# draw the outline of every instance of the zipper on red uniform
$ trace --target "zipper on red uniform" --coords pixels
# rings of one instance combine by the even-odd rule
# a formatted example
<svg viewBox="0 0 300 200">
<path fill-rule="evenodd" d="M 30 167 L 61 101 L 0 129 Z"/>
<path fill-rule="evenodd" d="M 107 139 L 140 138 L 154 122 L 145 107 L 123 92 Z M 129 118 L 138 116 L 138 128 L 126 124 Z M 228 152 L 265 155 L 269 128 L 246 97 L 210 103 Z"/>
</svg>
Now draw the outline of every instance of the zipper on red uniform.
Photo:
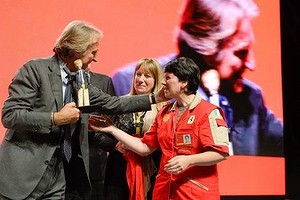
<svg viewBox="0 0 300 200">
<path fill-rule="evenodd" d="M 175 142 L 175 138 L 176 124 L 177 118 L 176 118 L 178 110 L 176 108 L 173 112 L 172 110 L 172 153 L 171 158 L 173 158 L 175 153 L 175 149 L 174 146 Z M 169 189 L 168 200 L 170 200 L 170 198 L 172 194 L 171 195 L 172 183 L 173 173 L 171 173 L 170 178 Z"/>
</svg>

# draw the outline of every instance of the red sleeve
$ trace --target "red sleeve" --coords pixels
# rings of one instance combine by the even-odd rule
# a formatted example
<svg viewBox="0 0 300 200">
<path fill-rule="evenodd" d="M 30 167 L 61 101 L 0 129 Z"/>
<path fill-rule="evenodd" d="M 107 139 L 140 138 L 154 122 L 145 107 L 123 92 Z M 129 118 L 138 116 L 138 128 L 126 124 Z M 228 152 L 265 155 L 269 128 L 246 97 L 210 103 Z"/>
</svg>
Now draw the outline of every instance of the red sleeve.
<svg viewBox="0 0 300 200">
<path fill-rule="evenodd" d="M 150 147 L 153 148 L 159 148 L 159 144 L 157 134 L 157 117 L 154 122 L 151 126 L 150 128 L 145 134 L 141 140 L 143 140 L 141 141 Z"/>
</svg>

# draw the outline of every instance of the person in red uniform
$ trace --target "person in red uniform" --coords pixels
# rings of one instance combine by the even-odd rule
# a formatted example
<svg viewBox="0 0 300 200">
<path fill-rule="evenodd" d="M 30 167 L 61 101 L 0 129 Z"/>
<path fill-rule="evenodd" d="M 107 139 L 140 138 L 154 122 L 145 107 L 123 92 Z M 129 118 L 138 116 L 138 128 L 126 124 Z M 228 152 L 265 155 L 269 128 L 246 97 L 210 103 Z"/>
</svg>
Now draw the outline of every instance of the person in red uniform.
<svg viewBox="0 0 300 200">
<path fill-rule="evenodd" d="M 222 109 L 202 99 L 197 91 L 200 82 L 199 78 L 200 76 L 199 67 L 190 59 L 185 57 L 181 57 L 167 63 L 164 72 L 164 79 L 163 83 L 165 97 L 175 99 L 171 103 L 163 107 L 158 114 L 154 122 L 143 138 L 136 138 L 129 135 L 114 126 L 110 120 L 104 116 L 102 120 L 90 118 L 90 124 L 93 129 L 110 133 L 123 143 L 129 149 L 143 156 L 148 155 L 156 149 L 162 149 L 162 156 L 158 174 L 156 178 L 153 194 L 153 200 L 169 199 L 176 200 L 196 199 L 199 200 L 220 200 L 218 177 L 217 163 L 224 161 L 229 154 L 228 147 L 229 143 L 227 126 Z"/>
</svg>

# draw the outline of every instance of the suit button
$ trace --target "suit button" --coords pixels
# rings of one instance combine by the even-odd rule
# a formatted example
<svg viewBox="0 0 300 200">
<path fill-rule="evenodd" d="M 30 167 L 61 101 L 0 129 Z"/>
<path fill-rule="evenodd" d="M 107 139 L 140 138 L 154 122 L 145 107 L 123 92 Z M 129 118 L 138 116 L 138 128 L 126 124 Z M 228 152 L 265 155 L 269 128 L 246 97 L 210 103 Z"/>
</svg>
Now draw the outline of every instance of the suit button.
<svg viewBox="0 0 300 200">
<path fill-rule="evenodd" d="M 49 161 L 47 159 L 44 163 L 45 165 L 49 165 Z"/>
</svg>

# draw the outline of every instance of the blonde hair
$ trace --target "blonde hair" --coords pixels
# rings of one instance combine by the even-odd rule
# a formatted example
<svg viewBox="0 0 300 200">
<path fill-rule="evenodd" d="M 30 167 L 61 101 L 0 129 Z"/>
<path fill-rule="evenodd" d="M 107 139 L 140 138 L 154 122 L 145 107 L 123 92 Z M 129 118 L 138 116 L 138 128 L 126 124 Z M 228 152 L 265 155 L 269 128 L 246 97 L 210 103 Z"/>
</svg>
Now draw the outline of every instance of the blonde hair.
<svg viewBox="0 0 300 200">
<path fill-rule="evenodd" d="M 95 44 L 95 41 L 98 41 L 99 38 L 103 37 L 103 32 L 94 26 L 83 21 L 76 20 L 71 22 L 66 26 L 57 40 L 54 46 L 54 52 L 57 53 L 61 54 L 64 56 L 68 57 L 72 57 L 74 53 L 74 51 L 76 52 L 83 53 L 87 50 L 88 50 L 91 45 Z"/>
<path fill-rule="evenodd" d="M 135 68 L 133 77 L 130 91 L 129 95 L 135 95 L 137 94 L 134 88 L 134 86 L 133 81 L 136 74 L 137 70 L 141 69 L 141 68 L 147 72 L 148 72 L 153 76 L 155 84 L 154 83 L 154 87 L 151 92 L 158 92 L 161 88 L 162 87 L 163 73 L 162 67 L 158 61 L 154 59 L 150 58 L 141 58 L 137 63 Z M 166 104 L 166 102 L 161 103 L 157 104 L 157 109 L 159 110 L 162 106 Z"/>
<path fill-rule="evenodd" d="M 150 58 L 143 58 L 138 61 L 136 66 L 135 69 L 133 79 L 136 74 L 137 70 L 138 70 L 141 68 L 152 75 L 155 81 L 154 87 L 152 90 L 152 92 L 157 92 L 162 86 L 162 81 L 163 75 L 162 68 L 160 64 L 157 60 Z M 136 91 L 135 91 L 133 83 L 132 82 L 130 93 L 130 95 L 136 95 Z"/>
</svg>

